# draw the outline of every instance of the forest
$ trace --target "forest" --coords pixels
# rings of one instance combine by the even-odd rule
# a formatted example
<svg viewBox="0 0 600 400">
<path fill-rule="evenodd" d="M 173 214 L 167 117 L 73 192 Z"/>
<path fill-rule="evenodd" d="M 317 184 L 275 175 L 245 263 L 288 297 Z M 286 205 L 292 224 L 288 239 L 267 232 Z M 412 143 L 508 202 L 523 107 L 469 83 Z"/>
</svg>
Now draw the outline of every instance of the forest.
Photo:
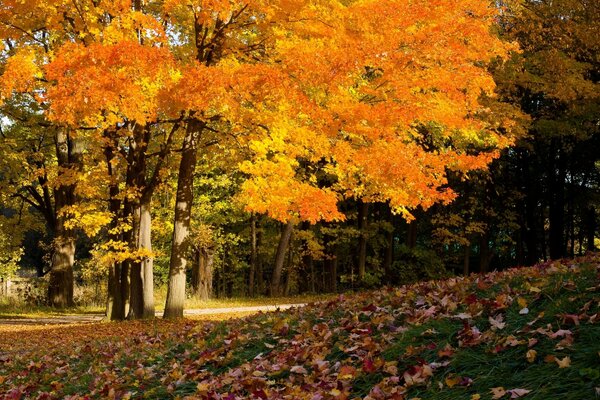
<svg viewBox="0 0 600 400">
<path fill-rule="evenodd" d="M 43 288 L 28 301 L 62 309 L 91 299 L 78 298 L 75 287 L 97 287 L 94 300 L 105 305 L 108 320 L 152 318 L 156 313 L 155 290 L 165 290 L 164 318 L 181 318 L 186 298 L 254 297 L 353 291 L 499 270 L 585 254 L 600 247 L 600 3 L 595 0 L 247 0 L 51 0 L 2 0 L 0 8 L 0 281 L 19 276 L 38 277 Z"/>
</svg>

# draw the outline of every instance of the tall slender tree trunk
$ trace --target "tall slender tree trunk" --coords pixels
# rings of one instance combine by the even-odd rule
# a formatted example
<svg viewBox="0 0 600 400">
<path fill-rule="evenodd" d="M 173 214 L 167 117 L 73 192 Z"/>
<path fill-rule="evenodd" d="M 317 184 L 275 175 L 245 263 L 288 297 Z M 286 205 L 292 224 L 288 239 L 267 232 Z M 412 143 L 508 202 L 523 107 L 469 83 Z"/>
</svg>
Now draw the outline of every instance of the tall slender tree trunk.
<svg viewBox="0 0 600 400">
<path fill-rule="evenodd" d="M 174 227 L 171 252 L 167 296 L 163 318 L 182 318 L 185 298 L 186 266 L 187 249 L 189 244 L 188 239 L 193 199 L 193 177 L 195 168 L 199 138 L 204 127 L 202 122 L 195 120 L 189 120 L 182 148 L 182 155 L 179 170 L 174 221 Z"/>
<path fill-rule="evenodd" d="M 305 291 L 315 292 L 314 261 L 312 255 L 310 252 L 308 239 L 302 239 L 302 255 L 301 259 L 302 267 L 302 286 Z M 303 221 L 301 225 L 303 231 L 310 232 L 310 222 Z"/>
<path fill-rule="evenodd" d="M 417 237 L 417 233 L 418 233 L 417 229 L 418 225 L 416 220 L 412 220 L 408 225 L 406 244 L 409 249 L 413 249 L 416 247 Z"/>
<path fill-rule="evenodd" d="M 259 221 L 257 221 L 256 249 L 257 262 L 256 267 L 257 268 L 256 273 L 256 292 L 260 295 L 265 295 L 265 287 L 263 265 L 263 260 L 261 256 L 260 251 L 262 243 L 263 232 L 260 228 Z"/>
<path fill-rule="evenodd" d="M 484 273 L 488 272 L 489 266 L 492 256 L 490 249 L 489 242 L 489 232 L 486 231 L 480 238 L 480 273 Z"/>
<path fill-rule="evenodd" d="M 73 305 L 73 288 L 74 284 L 73 269 L 75 258 L 75 231 L 65 226 L 68 216 L 64 214 L 65 209 L 76 204 L 75 183 L 60 184 L 55 191 L 55 202 L 56 224 L 54 247 L 48 292 L 48 301 L 51 306 L 62 308 Z M 59 130 L 56 135 L 56 152 L 59 169 L 66 175 L 78 173 L 83 168 L 83 146 L 80 139 L 73 138 L 68 131 Z"/>
<path fill-rule="evenodd" d="M 366 262 L 367 244 L 366 229 L 367 225 L 368 203 L 364 203 L 361 199 L 358 206 L 358 228 L 359 232 L 358 249 L 358 280 L 363 283 L 366 273 Z"/>
<path fill-rule="evenodd" d="M 281 280 L 282 272 L 286 256 L 286 252 L 288 247 L 293 230 L 293 223 L 290 219 L 287 223 L 282 231 L 278 247 L 275 258 L 274 268 L 272 277 L 271 282 L 270 291 L 270 295 L 273 297 L 281 295 Z"/>
<path fill-rule="evenodd" d="M 467 244 L 464 248 L 463 270 L 463 276 L 468 276 L 470 272 L 470 261 L 471 245 Z"/>
<path fill-rule="evenodd" d="M 587 211 L 587 219 L 586 217 L 587 225 L 587 251 L 595 251 L 596 249 L 595 242 L 595 238 L 597 226 L 597 220 L 596 213 L 593 207 L 589 207 Z"/>
<path fill-rule="evenodd" d="M 395 226 L 394 221 L 394 216 L 392 213 L 391 208 L 386 205 L 385 204 L 388 221 L 392 227 L 389 230 L 385 232 L 385 240 L 386 244 L 384 252 L 383 266 L 385 279 L 389 282 L 392 274 L 391 271 L 393 262 L 394 254 L 394 230 Z"/>
<path fill-rule="evenodd" d="M 257 270 L 257 263 L 258 259 L 257 250 L 257 234 L 256 230 L 257 220 L 256 214 L 253 213 L 250 220 L 251 251 L 250 258 L 250 267 L 248 287 L 248 293 L 250 297 L 254 297 L 255 291 L 255 278 Z"/>
<path fill-rule="evenodd" d="M 284 296 L 289 296 L 291 287 L 292 274 L 293 256 L 293 251 L 292 246 L 288 246 L 288 255 L 286 267 L 286 276 L 284 288 Z M 291 238 L 290 241 L 292 240 Z"/>
<path fill-rule="evenodd" d="M 565 165 L 564 152 L 560 147 L 560 143 L 556 149 L 557 144 L 553 140 L 550 152 L 552 159 L 549 166 L 549 192 L 550 190 L 549 219 L 550 224 L 549 231 L 549 242 L 550 258 L 557 259 L 564 257 L 566 248 L 565 235 L 564 231 L 565 225 L 564 217 L 565 205 L 565 192 L 564 188 L 565 182 Z M 557 149 L 559 154 L 554 155 Z"/>
<path fill-rule="evenodd" d="M 142 262 L 138 258 L 130 262 L 130 306 L 127 318 L 130 319 L 142 319 L 144 316 L 144 303 L 143 286 L 144 284 L 142 270 Z M 132 213 L 132 231 L 131 246 L 134 251 L 138 251 L 140 233 L 141 213 L 141 208 L 139 204 L 134 206 Z"/>
<path fill-rule="evenodd" d="M 143 304 L 142 317 L 146 319 L 155 317 L 153 266 L 153 260 L 151 238 L 151 200 L 150 196 L 144 196 L 143 200 L 140 206 L 140 222 L 138 242 L 138 248 L 149 254 L 141 260 L 142 295 Z"/>
<path fill-rule="evenodd" d="M 109 268 L 107 293 L 106 316 L 107 320 L 123 320 L 125 317 L 125 304 L 123 294 L 121 288 L 122 284 L 121 281 L 122 277 L 121 270 L 122 268 L 120 263 L 115 262 Z M 107 146 L 104 151 L 106 159 L 108 176 L 110 177 L 109 190 L 109 210 L 113 217 L 108 236 L 109 241 L 118 242 L 122 239 L 120 234 L 116 230 L 118 223 L 117 219 L 120 214 L 121 201 L 118 197 L 120 191 L 113 167 L 112 162 L 114 158 L 114 150 L 112 146 Z"/>
</svg>

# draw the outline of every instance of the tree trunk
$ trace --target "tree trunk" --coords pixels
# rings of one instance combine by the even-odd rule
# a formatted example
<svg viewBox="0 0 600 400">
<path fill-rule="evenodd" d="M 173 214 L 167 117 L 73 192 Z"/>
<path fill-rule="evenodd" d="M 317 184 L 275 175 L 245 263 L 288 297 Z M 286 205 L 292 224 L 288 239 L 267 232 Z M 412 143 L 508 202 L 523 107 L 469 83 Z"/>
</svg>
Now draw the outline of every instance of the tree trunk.
<svg viewBox="0 0 600 400">
<path fill-rule="evenodd" d="M 286 253 L 292 233 L 293 229 L 293 223 L 290 219 L 287 223 L 282 231 L 277 251 L 275 258 L 274 268 L 271 282 L 270 293 L 271 297 L 280 296 L 281 294 L 281 280 L 282 272 L 286 256 Z"/>
<path fill-rule="evenodd" d="M 491 254 L 489 244 L 489 233 L 487 232 L 481 236 L 480 241 L 480 273 L 484 273 L 488 272 L 489 266 L 491 259 Z"/>
<path fill-rule="evenodd" d="M 386 245 L 384 255 L 383 266 L 385 279 L 389 282 L 391 275 L 391 271 L 393 262 L 394 254 L 394 217 L 389 207 L 386 207 L 389 221 L 391 228 L 390 230 L 386 231 L 385 236 Z"/>
<path fill-rule="evenodd" d="M 288 245 L 288 256 L 286 268 L 286 277 L 284 289 L 284 296 L 288 297 L 290 292 L 291 286 L 292 273 L 293 255 L 292 246 Z M 291 238 L 290 241 L 292 240 Z"/>
<path fill-rule="evenodd" d="M 75 195 L 76 183 L 60 184 L 55 191 L 56 232 L 48 292 L 48 301 L 51 306 L 62 308 L 73 305 L 73 288 L 74 284 L 73 273 L 73 267 L 75 259 L 75 232 L 71 229 L 64 227 L 68 216 L 63 214 L 65 208 L 75 205 L 77 200 Z M 67 176 L 81 171 L 83 164 L 83 146 L 80 140 L 73 138 L 69 132 L 59 130 L 56 135 L 56 152 L 59 169 Z"/>
<path fill-rule="evenodd" d="M 564 153 L 560 147 L 556 149 L 557 144 L 553 141 L 550 152 L 551 160 L 549 164 L 549 193 L 550 197 L 549 212 L 549 220 L 550 224 L 549 231 L 549 247 L 551 259 L 558 259 L 564 257 L 566 247 L 564 238 L 565 236 L 564 232 L 565 224 L 564 218 L 565 202 L 564 183 L 565 185 L 565 164 Z M 555 156 L 555 150 L 559 153 Z"/>
<path fill-rule="evenodd" d="M 363 201 L 359 201 L 358 220 L 359 239 L 358 242 L 358 281 L 363 282 L 365 277 L 366 271 L 366 264 L 367 242 L 366 231 L 367 221 L 368 207 L 368 203 L 364 203 Z"/>
<path fill-rule="evenodd" d="M 214 253 L 212 249 L 202 249 L 202 255 L 201 259 L 203 260 L 200 270 L 200 283 L 199 287 L 198 298 L 202 300 L 207 300 L 212 298 L 213 286 L 213 275 Z"/>
<path fill-rule="evenodd" d="M 142 261 L 137 258 L 130 262 L 130 307 L 127 319 L 142 319 L 144 316 L 144 303 L 143 286 Z M 139 204 L 133 207 L 132 216 L 132 233 L 131 242 L 132 250 L 136 252 L 139 248 L 139 243 L 141 219 L 141 208 Z"/>
<path fill-rule="evenodd" d="M 594 208 L 590 207 L 587 213 L 588 215 L 586 219 L 587 221 L 587 250 L 592 252 L 596 250 L 595 241 L 595 236 L 597 227 L 597 223 L 596 214 Z"/>
<path fill-rule="evenodd" d="M 334 293 L 337 292 L 337 277 L 338 261 L 338 257 L 334 253 L 332 261 L 331 259 L 330 272 L 330 291 Z"/>
<path fill-rule="evenodd" d="M 523 234 L 526 247 L 526 265 L 534 265 L 539 261 L 540 255 L 540 250 L 544 247 L 539 245 L 541 240 L 538 240 L 538 222 L 537 215 L 539 212 L 538 201 L 539 189 L 531 186 L 531 182 L 535 182 L 530 171 L 530 158 L 522 156 L 522 168 L 523 184 L 527 183 L 529 185 L 526 190 L 524 203 L 525 223 Z M 539 237 L 543 240 L 544 235 L 542 230 L 542 235 Z"/>
<path fill-rule="evenodd" d="M 204 301 L 209 299 L 212 297 L 213 285 L 213 267 L 214 253 L 212 249 L 204 248 L 195 249 L 194 254 L 195 262 L 192 271 L 191 283 L 193 295 L 198 299 Z"/>
<path fill-rule="evenodd" d="M 120 263 L 115 263 L 109 267 L 108 283 L 107 292 L 106 317 L 109 320 L 122 320 L 126 317 L 125 304 L 122 289 L 122 275 L 121 271 L 122 267 Z M 110 177 L 109 190 L 109 210 L 113 219 L 111 223 L 108 238 L 111 241 L 116 243 L 121 241 L 122 237 L 116 230 L 118 223 L 118 218 L 120 214 L 121 200 L 118 198 L 119 192 L 118 180 L 113 169 L 114 150 L 112 146 L 107 146 L 104 151 L 106 159 L 108 177 Z"/>
<path fill-rule="evenodd" d="M 256 292 L 260 295 L 265 295 L 265 287 L 263 267 L 263 260 L 261 256 L 260 252 L 262 241 L 263 233 L 261 228 L 260 230 L 260 225 L 258 225 L 260 221 L 257 221 L 257 225 L 256 248 L 257 263 L 256 278 Z"/>
<path fill-rule="evenodd" d="M 302 287 L 303 291 L 307 291 L 315 293 L 314 261 L 312 255 L 310 254 L 309 243 L 307 239 L 302 239 L 302 255 L 301 259 L 302 267 L 301 272 L 302 270 Z M 310 223 L 305 221 L 301 225 L 303 231 L 310 232 Z"/>
<path fill-rule="evenodd" d="M 193 261 L 191 269 L 191 276 L 190 283 L 192 295 L 197 298 L 200 290 L 200 278 L 201 270 L 203 267 L 204 258 L 203 260 L 201 249 L 197 247 L 194 247 L 193 254 Z"/>
<path fill-rule="evenodd" d="M 182 148 L 182 155 L 179 170 L 174 222 L 174 227 L 171 252 L 167 296 L 163 318 L 182 318 L 185 298 L 186 266 L 187 249 L 189 244 L 188 239 L 193 199 L 193 178 L 196 162 L 198 143 L 200 135 L 204 127 L 202 123 L 196 120 L 190 120 L 188 124 Z"/>
<path fill-rule="evenodd" d="M 413 249 L 416 247 L 417 237 L 417 224 L 416 220 L 412 220 L 409 224 L 408 227 L 406 244 L 409 249 Z"/>
<path fill-rule="evenodd" d="M 464 252 L 463 270 L 463 274 L 464 276 L 468 276 L 470 272 L 470 261 L 471 245 L 469 244 L 465 245 Z"/>
<path fill-rule="evenodd" d="M 143 199 L 140 209 L 140 222 L 138 244 L 138 248 L 149 254 L 141 260 L 142 294 L 142 302 L 143 306 L 142 317 L 145 319 L 154 318 L 155 314 L 153 275 L 153 260 L 151 238 L 151 198 Z"/>
<path fill-rule="evenodd" d="M 68 307 L 73 305 L 73 267 L 75 255 L 75 242 L 74 238 L 66 236 L 59 236 L 55 239 L 54 246 L 54 253 L 52 259 L 52 269 L 50 273 L 50 278 L 48 292 L 49 304 L 54 307 L 61 308 Z"/>
<path fill-rule="evenodd" d="M 255 292 L 254 288 L 255 284 L 255 278 L 257 270 L 257 263 L 258 259 L 257 250 L 257 234 L 256 230 L 257 220 L 256 214 L 253 213 L 251 217 L 250 224 L 251 246 L 250 265 L 250 269 L 248 287 L 248 293 L 250 297 L 254 297 Z"/>
</svg>

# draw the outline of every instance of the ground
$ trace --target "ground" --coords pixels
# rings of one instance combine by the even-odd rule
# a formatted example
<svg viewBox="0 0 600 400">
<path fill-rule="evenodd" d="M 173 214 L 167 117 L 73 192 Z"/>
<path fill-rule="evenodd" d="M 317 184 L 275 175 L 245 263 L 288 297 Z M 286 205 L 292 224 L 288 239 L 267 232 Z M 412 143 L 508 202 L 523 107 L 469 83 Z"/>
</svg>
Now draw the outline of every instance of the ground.
<svg viewBox="0 0 600 400">
<path fill-rule="evenodd" d="M 515 399 L 594 399 L 600 394 L 600 256 L 591 255 L 574 261 L 555 261 L 532 267 L 432 282 L 349 295 L 288 310 L 268 312 L 222 321 L 204 321 L 194 320 L 80 324 L 72 326 L 53 326 L 33 331 L 0 332 L 0 393 L 7 399 L 29 398 L 52 399 L 114 398 L 263 399 Z"/>
</svg>

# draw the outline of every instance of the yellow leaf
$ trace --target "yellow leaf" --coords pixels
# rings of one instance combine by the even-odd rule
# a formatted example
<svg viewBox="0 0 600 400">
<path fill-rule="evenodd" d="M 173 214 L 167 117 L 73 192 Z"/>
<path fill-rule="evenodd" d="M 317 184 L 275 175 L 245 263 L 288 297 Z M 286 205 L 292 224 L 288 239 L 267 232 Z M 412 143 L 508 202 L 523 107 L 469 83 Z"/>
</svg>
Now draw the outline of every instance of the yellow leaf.
<svg viewBox="0 0 600 400">
<path fill-rule="evenodd" d="M 528 304 L 526 299 L 519 297 L 517 300 L 518 304 L 521 309 L 526 308 Z"/>
<path fill-rule="evenodd" d="M 570 367 L 571 361 L 570 357 L 566 356 L 561 360 L 557 358 L 555 360 L 559 367 L 560 368 L 566 368 Z"/>
<path fill-rule="evenodd" d="M 527 350 L 526 357 L 528 362 L 531 363 L 535 361 L 537 355 L 537 351 L 535 350 L 529 350 L 528 352 Z"/>
<path fill-rule="evenodd" d="M 445 382 L 448 387 L 451 388 L 458 384 L 460 382 L 461 378 L 457 376 L 448 376 L 445 378 Z"/>
</svg>

